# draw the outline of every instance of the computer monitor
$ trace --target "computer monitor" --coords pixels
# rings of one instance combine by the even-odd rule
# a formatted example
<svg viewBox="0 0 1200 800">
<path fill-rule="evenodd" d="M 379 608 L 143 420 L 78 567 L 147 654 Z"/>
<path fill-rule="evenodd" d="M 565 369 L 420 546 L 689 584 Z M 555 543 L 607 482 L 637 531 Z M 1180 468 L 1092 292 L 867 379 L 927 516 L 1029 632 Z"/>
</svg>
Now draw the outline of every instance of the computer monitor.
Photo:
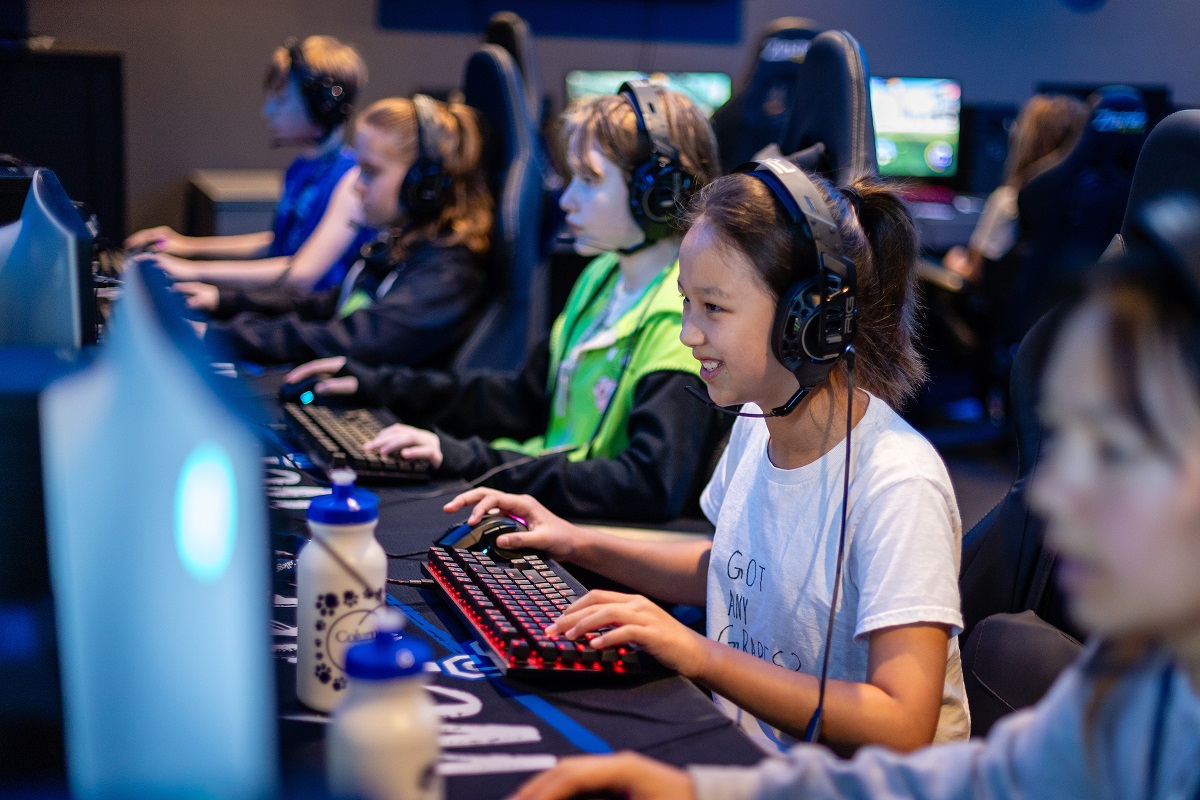
<svg viewBox="0 0 1200 800">
<path fill-rule="evenodd" d="M 961 98 L 961 87 L 957 81 L 941 78 L 873 77 L 871 81 L 871 100 L 874 122 L 878 166 L 881 175 L 927 179 L 952 178 L 958 171 Z"/>
<path fill-rule="evenodd" d="M 213 376 L 208 356 L 182 316 L 184 303 L 155 265 L 141 260 L 124 269 L 122 297 L 101 353 L 92 366 L 43 391 L 40 406 L 48 552 L 61 667 L 67 772 L 73 792 L 81 796 L 142 797 L 160 796 L 271 797 L 276 789 L 274 690 L 270 650 L 268 542 L 260 450 L 244 412 L 230 396 L 235 388 Z"/>
<path fill-rule="evenodd" d="M 76 349 L 97 342 L 98 318 L 92 275 L 93 236 L 53 172 L 46 169 L 36 169 L 31 177 L 19 220 L 0 227 L 0 345 L 50 346 Z"/>
<path fill-rule="evenodd" d="M 568 105 L 578 100 L 598 95 L 615 93 L 625 81 L 647 79 L 681 92 L 686 95 L 709 116 L 729 99 L 732 93 L 732 83 L 729 75 L 718 72 L 645 72 L 629 70 L 572 70 L 567 73 L 565 84 Z"/>
</svg>

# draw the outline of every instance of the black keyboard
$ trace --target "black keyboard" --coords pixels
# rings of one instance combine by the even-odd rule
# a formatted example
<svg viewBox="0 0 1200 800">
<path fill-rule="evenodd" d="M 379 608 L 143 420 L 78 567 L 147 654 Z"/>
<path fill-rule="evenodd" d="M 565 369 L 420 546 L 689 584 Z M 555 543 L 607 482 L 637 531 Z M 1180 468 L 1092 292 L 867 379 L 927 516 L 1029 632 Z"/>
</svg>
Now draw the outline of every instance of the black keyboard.
<svg viewBox="0 0 1200 800">
<path fill-rule="evenodd" d="M 283 408 L 289 430 L 316 462 L 327 469 L 338 463 L 351 467 L 361 482 L 404 482 L 429 479 L 433 468 L 427 459 L 412 460 L 364 452 L 361 446 L 371 440 L 383 429 L 399 421 L 385 409 L 336 409 L 324 406 L 284 403 Z"/>
<path fill-rule="evenodd" d="M 588 634 L 584 640 L 574 641 L 558 636 L 546 636 L 544 631 L 573 601 L 587 590 L 551 559 L 528 554 L 508 562 L 493 559 L 487 554 L 434 545 L 424 568 L 504 675 L 533 676 L 554 673 L 661 674 L 664 668 L 636 647 L 626 646 L 596 650 L 586 643 L 597 634 Z"/>
</svg>

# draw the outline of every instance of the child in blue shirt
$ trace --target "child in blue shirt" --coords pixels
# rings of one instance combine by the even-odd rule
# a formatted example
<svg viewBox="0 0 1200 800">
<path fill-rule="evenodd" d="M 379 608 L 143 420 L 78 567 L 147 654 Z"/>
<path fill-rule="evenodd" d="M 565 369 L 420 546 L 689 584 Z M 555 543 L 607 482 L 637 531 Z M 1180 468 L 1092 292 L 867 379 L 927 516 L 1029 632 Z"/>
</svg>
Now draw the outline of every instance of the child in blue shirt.
<svg viewBox="0 0 1200 800">
<path fill-rule="evenodd" d="M 298 43 L 291 41 L 274 51 L 263 82 L 268 96 L 263 109 L 275 146 L 300 147 L 300 153 L 288 169 L 271 231 L 231 236 L 187 237 L 164 225 L 134 233 L 124 242 L 127 248 L 151 247 L 158 251 L 160 265 L 176 279 L 217 281 L 245 285 L 260 285 L 282 279 L 290 286 L 304 290 L 322 290 L 338 285 L 363 245 L 374 237 L 375 231 L 362 225 L 361 203 L 353 189 L 357 174 L 354 152 L 344 144 L 345 129 L 356 95 L 367 79 L 366 67 L 353 47 L 327 36 L 311 36 Z"/>
</svg>

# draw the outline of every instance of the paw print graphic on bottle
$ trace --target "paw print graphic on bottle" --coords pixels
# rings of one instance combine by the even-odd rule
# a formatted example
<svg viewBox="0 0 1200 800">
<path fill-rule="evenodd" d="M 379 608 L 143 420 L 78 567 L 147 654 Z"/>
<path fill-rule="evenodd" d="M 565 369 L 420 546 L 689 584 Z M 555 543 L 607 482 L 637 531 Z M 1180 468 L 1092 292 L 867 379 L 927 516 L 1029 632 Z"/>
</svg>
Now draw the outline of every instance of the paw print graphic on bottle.
<svg viewBox="0 0 1200 800">
<path fill-rule="evenodd" d="M 387 556 L 374 535 L 378 517 L 378 497 L 354 486 L 355 473 L 347 468 L 332 471 L 333 493 L 313 499 L 307 513 L 311 540 L 299 553 L 297 568 L 298 643 L 297 660 L 297 695 L 302 703 L 318 711 L 331 712 L 344 698 L 348 684 L 345 668 L 345 652 L 354 643 L 373 640 L 378 624 L 377 612 L 384 604 L 387 567 Z"/>
</svg>

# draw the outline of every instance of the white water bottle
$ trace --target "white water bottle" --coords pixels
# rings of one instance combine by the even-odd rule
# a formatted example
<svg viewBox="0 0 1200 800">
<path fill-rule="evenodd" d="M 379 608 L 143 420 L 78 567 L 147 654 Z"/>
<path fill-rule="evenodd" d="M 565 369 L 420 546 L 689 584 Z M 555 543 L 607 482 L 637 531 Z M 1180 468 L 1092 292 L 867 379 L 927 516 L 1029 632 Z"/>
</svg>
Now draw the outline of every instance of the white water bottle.
<svg viewBox="0 0 1200 800">
<path fill-rule="evenodd" d="M 351 645 L 372 639 L 378 626 L 377 610 L 384 606 L 387 569 L 387 555 L 374 536 L 378 515 L 378 497 L 354 486 L 355 473 L 347 468 L 332 471 L 333 494 L 313 498 L 307 513 L 311 539 L 299 553 L 297 568 L 297 696 L 307 707 L 326 712 L 333 711 L 346 695 L 348 680 L 345 668 L 345 652 Z"/>
<path fill-rule="evenodd" d="M 428 680 L 425 667 L 433 654 L 429 646 L 419 640 L 398 637 L 393 630 L 379 630 L 374 640 L 353 646 L 346 655 L 351 688 L 345 701 L 336 711 L 326 737 L 327 776 L 332 795 L 360 797 L 369 800 L 441 800 L 444 793 L 443 780 L 437 771 L 439 719 L 433 702 L 424 687 Z"/>
</svg>

